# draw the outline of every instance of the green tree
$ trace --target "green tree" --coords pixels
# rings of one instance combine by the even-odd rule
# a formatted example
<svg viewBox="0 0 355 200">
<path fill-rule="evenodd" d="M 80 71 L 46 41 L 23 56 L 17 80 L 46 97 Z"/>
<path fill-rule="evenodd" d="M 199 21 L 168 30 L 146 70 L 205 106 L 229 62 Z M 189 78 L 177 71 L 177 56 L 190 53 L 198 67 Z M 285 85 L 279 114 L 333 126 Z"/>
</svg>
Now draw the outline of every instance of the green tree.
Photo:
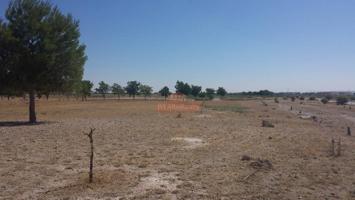
<svg viewBox="0 0 355 200">
<path fill-rule="evenodd" d="M 152 87 L 151 87 L 147 85 L 143 85 L 143 84 L 139 86 L 139 90 L 142 95 L 143 93 L 143 95 L 146 101 L 146 97 L 151 95 L 153 90 Z"/>
<path fill-rule="evenodd" d="M 199 96 L 197 95 L 201 92 L 202 88 L 203 87 L 199 86 L 191 85 L 191 93 L 194 97 Z"/>
<path fill-rule="evenodd" d="M 215 92 L 215 90 L 211 88 L 206 88 L 205 92 L 206 90 L 206 95 L 209 99 L 213 99 Z"/>
<path fill-rule="evenodd" d="M 221 96 L 225 96 L 227 93 L 227 91 L 222 87 L 220 87 L 218 88 L 216 94 L 217 92 L 217 95 Z"/>
<path fill-rule="evenodd" d="M 103 97 L 104 98 L 106 98 L 106 94 L 110 91 L 110 86 L 106 83 L 104 81 L 100 81 L 102 82 L 99 82 L 99 87 L 95 89 L 97 93 L 101 94 Z"/>
<path fill-rule="evenodd" d="M 187 83 L 185 83 L 181 81 L 177 81 L 175 87 L 177 93 L 181 93 L 182 94 L 187 95 L 191 94 L 191 88 L 189 84 Z"/>
<path fill-rule="evenodd" d="M 91 95 L 93 84 L 91 81 L 87 80 L 84 80 L 80 82 L 79 89 L 79 94 L 81 95 L 82 99 L 82 101 L 87 100 L 87 97 Z"/>
<path fill-rule="evenodd" d="M 165 97 L 165 99 L 170 95 L 170 91 L 168 87 L 166 86 L 165 86 L 159 91 L 160 95 Z"/>
<path fill-rule="evenodd" d="M 29 93 L 29 119 L 30 123 L 36 123 L 35 100 L 35 95 L 44 91 L 59 91 L 67 88 L 82 79 L 83 69 L 86 60 L 85 51 L 85 46 L 80 43 L 79 22 L 70 15 L 63 15 L 58 8 L 47 1 L 37 0 L 14 0 L 10 2 L 5 14 L 6 21 L 1 22 L 0 29 L 0 50 L 0 74 L 3 83 L 6 87 L 16 91 Z"/>
<path fill-rule="evenodd" d="M 127 93 L 130 97 L 132 96 L 134 100 L 136 98 L 134 97 L 138 94 L 139 90 L 140 83 L 136 81 L 131 81 L 127 82 L 127 87 L 126 85 L 125 89 Z"/>
<path fill-rule="evenodd" d="M 114 83 L 111 88 L 112 89 L 112 93 L 118 96 L 119 99 L 120 97 L 120 96 L 125 94 L 125 92 L 123 88 L 119 84 L 115 83 Z"/>
</svg>

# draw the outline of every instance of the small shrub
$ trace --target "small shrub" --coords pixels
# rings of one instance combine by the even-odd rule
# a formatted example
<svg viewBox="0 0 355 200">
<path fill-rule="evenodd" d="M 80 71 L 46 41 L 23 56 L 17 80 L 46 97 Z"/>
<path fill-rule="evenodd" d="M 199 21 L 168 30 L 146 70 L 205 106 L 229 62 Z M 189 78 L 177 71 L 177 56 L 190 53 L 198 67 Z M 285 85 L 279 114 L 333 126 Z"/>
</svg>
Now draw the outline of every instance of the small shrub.
<svg viewBox="0 0 355 200">
<path fill-rule="evenodd" d="M 346 105 L 348 103 L 349 99 L 346 97 L 337 97 L 336 101 L 337 105 Z"/>
<path fill-rule="evenodd" d="M 277 97 L 275 98 L 274 99 L 275 103 L 279 103 L 279 101 Z"/>
<path fill-rule="evenodd" d="M 301 96 L 300 99 L 301 100 L 305 100 L 305 97 Z"/>
<path fill-rule="evenodd" d="M 291 97 L 291 101 L 294 102 L 296 98 L 295 97 Z"/>
<path fill-rule="evenodd" d="M 314 96 L 310 97 L 309 98 L 310 101 L 315 101 L 316 99 L 316 97 L 312 97 Z"/>
<path fill-rule="evenodd" d="M 322 98 L 324 99 L 321 99 L 321 102 L 324 104 L 326 104 L 330 101 L 326 98 Z"/>
</svg>

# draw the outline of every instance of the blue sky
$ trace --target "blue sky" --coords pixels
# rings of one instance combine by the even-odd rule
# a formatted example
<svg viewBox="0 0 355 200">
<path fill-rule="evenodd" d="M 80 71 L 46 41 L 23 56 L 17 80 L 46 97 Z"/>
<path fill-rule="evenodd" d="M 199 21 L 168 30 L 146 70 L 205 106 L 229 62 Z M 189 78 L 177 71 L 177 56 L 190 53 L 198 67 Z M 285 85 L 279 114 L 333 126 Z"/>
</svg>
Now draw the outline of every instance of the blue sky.
<svg viewBox="0 0 355 200">
<path fill-rule="evenodd" d="M 51 0 L 65 13 L 70 13 L 79 20 L 82 34 L 81 41 L 87 45 L 88 60 L 85 66 L 84 78 L 91 80 L 96 84 L 102 80 L 111 83 L 116 82 L 123 85 L 131 79 L 153 86 L 155 92 L 165 85 L 173 88 L 177 80 L 187 81 L 192 84 L 215 88 L 221 86 L 232 92 L 266 89 L 277 91 L 321 91 L 340 90 L 344 91 L 355 90 L 355 0 L 192 0 Z M 2 17 L 8 4 L 8 0 L 0 0 L 0 8 Z"/>
</svg>

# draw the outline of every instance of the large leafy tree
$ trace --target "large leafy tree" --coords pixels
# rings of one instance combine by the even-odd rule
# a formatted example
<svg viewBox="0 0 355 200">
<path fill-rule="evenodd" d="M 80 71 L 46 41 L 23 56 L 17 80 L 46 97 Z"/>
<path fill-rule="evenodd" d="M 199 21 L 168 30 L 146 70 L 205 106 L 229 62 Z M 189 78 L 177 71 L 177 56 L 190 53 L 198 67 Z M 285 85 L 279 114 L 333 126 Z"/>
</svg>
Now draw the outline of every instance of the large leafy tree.
<svg viewBox="0 0 355 200">
<path fill-rule="evenodd" d="M 115 83 L 111 86 L 112 92 L 112 93 L 118 96 L 119 99 L 122 94 L 123 96 L 125 92 L 122 86 L 116 83 Z"/>
<path fill-rule="evenodd" d="M 191 93 L 194 97 L 199 96 L 197 95 L 201 92 L 202 88 L 203 87 L 199 86 L 191 85 Z"/>
<path fill-rule="evenodd" d="M 126 91 L 129 96 L 135 98 L 136 95 L 138 94 L 139 90 L 140 83 L 136 81 L 129 81 L 128 83 L 127 81 L 127 86 L 125 88 Z"/>
<path fill-rule="evenodd" d="M 106 83 L 104 81 L 100 81 L 99 83 L 99 87 L 95 89 L 97 93 L 101 94 L 103 97 L 104 98 L 106 98 L 106 94 L 110 91 L 110 86 Z"/>
<path fill-rule="evenodd" d="M 175 87 L 177 93 L 181 93 L 182 94 L 187 95 L 191 94 L 191 88 L 189 84 L 187 83 L 185 83 L 181 81 L 177 81 Z"/>
<path fill-rule="evenodd" d="M 218 94 L 216 95 L 224 96 L 228 93 L 227 92 L 223 87 L 220 87 L 218 88 L 216 93 Z"/>
<path fill-rule="evenodd" d="M 150 96 L 151 95 L 153 91 L 152 87 L 151 87 L 147 85 L 143 85 L 143 84 L 139 86 L 139 90 L 142 95 L 143 95 L 146 101 L 147 96 Z"/>
<path fill-rule="evenodd" d="M 165 98 L 166 99 L 170 94 L 169 88 L 166 86 L 164 86 L 159 92 L 161 96 L 164 96 Z"/>
<path fill-rule="evenodd" d="M 29 122 L 36 123 L 35 100 L 36 93 L 52 91 L 62 91 L 72 87 L 71 86 L 82 79 L 83 69 L 86 60 L 85 51 L 85 46 L 79 42 L 80 33 L 79 30 L 79 22 L 73 18 L 70 14 L 66 15 L 62 14 L 58 8 L 47 1 L 37 0 L 14 0 L 10 2 L 5 14 L 6 20 L 0 24 L 0 70 L 1 82 L 4 86 L 13 90 L 29 93 Z"/>
</svg>

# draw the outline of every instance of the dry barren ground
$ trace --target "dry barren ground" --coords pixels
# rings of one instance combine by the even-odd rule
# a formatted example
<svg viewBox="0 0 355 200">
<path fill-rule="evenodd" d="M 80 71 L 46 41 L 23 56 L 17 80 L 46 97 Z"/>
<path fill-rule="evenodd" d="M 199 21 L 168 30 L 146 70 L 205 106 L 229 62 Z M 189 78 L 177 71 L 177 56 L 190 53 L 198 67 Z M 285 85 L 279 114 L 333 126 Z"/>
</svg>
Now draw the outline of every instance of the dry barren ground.
<svg viewBox="0 0 355 200">
<path fill-rule="evenodd" d="M 162 114 L 155 111 L 157 101 L 92 101 L 84 102 L 74 101 L 42 100 L 38 102 L 38 119 L 44 123 L 31 126 L 13 122 L 27 120 L 27 104 L 21 100 L 0 101 L 0 199 L 355 199 L 355 136 L 346 136 L 346 127 L 350 126 L 355 131 L 355 111 L 333 105 L 321 105 L 317 103 L 307 103 L 303 106 L 297 102 L 282 101 L 278 105 L 269 99 L 267 107 L 257 100 L 243 101 L 217 101 L 208 103 L 209 109 L 199 113 L 182 113 L 181 117 L 177 119 L 177 113 L 168 113 Z M 83 133 L 89 131 L 89 127 L 97 128 L 94 134 L 95 151 L 94 174 L 94 183 L 88 185 L 88 170 L 89 140 Z M 331 155 L 331 138 L 341 139 L 341 155 L 337 157 Z M 274 128 L 261 128 L 261 120 L 267 120 L 274 124 Z M 317 119 L 300 119 L 300 112 L 315 115 Z M 237 104 L 245 109 L 235 109 Z M 288 109 L 292 104 L 293 110 Z"/>
</svg>

